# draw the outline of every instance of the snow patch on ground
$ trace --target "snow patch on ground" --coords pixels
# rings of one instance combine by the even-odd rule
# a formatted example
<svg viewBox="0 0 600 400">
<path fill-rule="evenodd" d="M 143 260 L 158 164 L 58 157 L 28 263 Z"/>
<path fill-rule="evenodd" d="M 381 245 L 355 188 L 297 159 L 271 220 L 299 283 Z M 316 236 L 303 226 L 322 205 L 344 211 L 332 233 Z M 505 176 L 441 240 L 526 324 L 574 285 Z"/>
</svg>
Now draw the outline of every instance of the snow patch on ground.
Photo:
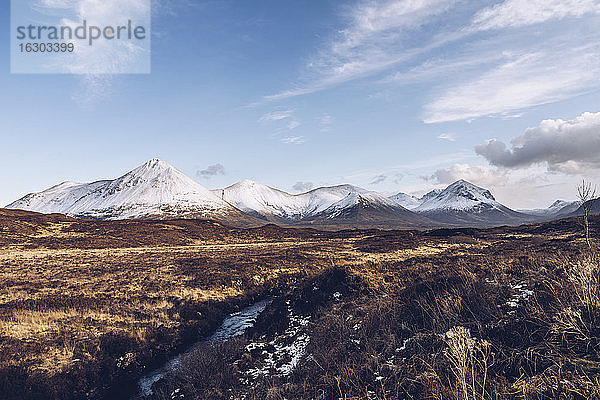
<svg viewBox="0 0 600 400">
<path fill-rule="evenodd" d="M 289 317 L 289 324 L 285 332 L 269 342 L 261 341 L 256 341 L 251 343 L 246 346 L 246 351 L 250 353 L 255 353 L 259 350 L 262 350 L 256 358 L 260 358 L 258 365 L 243 372 L 244 376 L 241 383 L 250 384 L 251 380 L 260 376 L 273 375 L 284 377 L 290 375 L 300 361 L 306 354 L 306 349 L 310 341 L 310 337 L 306 331 L 306 329 L 310 321 L 310 316 L 305 316 L 295 315 L 289 303 L 287 309 Z"/>
<path fill-rule="evenodd" d="M 530 297 L 534 295 L 534 292 L 528 288 L 526 283 L 523 282 L 514 284 L 509 282 L 509 287 L 515 291 L 515 292 L 511 297 L 505 304 L 514 310 L 509 311 L 509 314 L 514 314 L 515 310 L 514 309 L 518 308 L 521 301 L 527 301 Z"/>
</svg>

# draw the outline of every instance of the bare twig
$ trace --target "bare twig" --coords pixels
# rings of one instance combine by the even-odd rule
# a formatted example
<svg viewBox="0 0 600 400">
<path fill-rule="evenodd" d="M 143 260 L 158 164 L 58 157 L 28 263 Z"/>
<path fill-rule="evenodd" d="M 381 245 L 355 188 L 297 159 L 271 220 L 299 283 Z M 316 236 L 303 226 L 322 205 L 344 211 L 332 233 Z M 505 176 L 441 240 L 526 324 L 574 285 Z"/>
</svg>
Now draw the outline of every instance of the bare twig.
<svg viewBox="0 0 600 400">
<path fill-rule="evenodd" d="M 584 226 L 586 239 L 586 243 L 591 250 L 591 245 L 589 231 L 589 223 L 590 201 L 595 199 L 596 195 L 596 187 L 591 184 L 593 183 L 587 182 L 584 178 L 581 184 L 577 186 L 578 196 L 581 201 L 584 213 Z"/>
</svg>

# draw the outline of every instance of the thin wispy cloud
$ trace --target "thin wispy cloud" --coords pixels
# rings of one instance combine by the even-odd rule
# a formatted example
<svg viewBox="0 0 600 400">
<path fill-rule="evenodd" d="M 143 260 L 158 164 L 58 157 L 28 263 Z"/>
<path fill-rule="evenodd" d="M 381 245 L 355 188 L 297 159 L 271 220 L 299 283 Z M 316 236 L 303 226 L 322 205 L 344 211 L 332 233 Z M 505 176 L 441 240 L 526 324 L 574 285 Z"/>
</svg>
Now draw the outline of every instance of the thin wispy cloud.
<svg viewBox="0 0 600 400">
<path fill-rule="evenodd" d="M 527 26 L 540 23 L 559 20 L 570 17 L 581 17 L 587 14 L 596 14 L 600 13 L 600 3 L 595 0 L 508 0 L 506 1 L 485 9 L 476 14 L 473 20 L 474 27 L 481 30 L 496 29 Z"/>
<path fill-rule="evenodd" d="M 293 120 L 288 123 L 287 127 L 289 130 L 293 130 L 301 126 L 302 125 L 299 121 L 295 120 Z"/>
<path fill-rule="evenodd" d="M 262 115 L 259 119 L 258 122 L 270 128 L 275 127 L 272 136 L 282 142 L 288 144 L 301 144 L 305 142 L 304 137 L 299 135 L 289 136 L 291 132 L 302 126 L 302 122 L 295 115 L 295 110 L 291 109 L 280 109 Z"/>
<path fill-rule="evenodd" d="M 331 41 L 323 46 L 307 65 L 306 72 L 308 79 L 292 88 L 273 95 L 265 96 L 265 100 L 280 100 L 291 97 L 313 93 L 349 81 L 383 71 L 397 64 L 409 60 L 432 45 L 424 42 L 421 46 L 407 46 L 407 35 L 430 21 L 435 17 L 445 13 L 455 4 L 457 0 L 388 0 L 386 1 L 362 1 L 344 12 L 345 25 Z"/>
<path fill-rule="evenodd" d="M 381 174 L 374 177 L 373 177 L 369 183 L 371 185 L 379 185 L 389 181 L 391 181 L 397 184 L 398 184 L 402 181 L 405 176 L 403 173 L 395 172 L 397 173 Z"/>
<path fill-rule="evenodd" d="M 529 108 L 574 97 L 600 86 L 600 47 L 600 35 L 592 29 L 574 29 L 572 24 L 577 20 L 593 26 L 600 12 L 600 3 L 596 0 L 507 0 L 485 8 L 478 2 L 467 3 L 449 0 L 363 0 L 344 10 L 342 28 L 314 53 L 303 74 L 290 88 L 274 95 L 265 96 L 265 100 L 276 101 L 324 90 L 354 80 L 368 78 L 378 85 L 403 85 L 425 82 L 429 85 L 428 99 L 423 104 L 422 119 L 428 123 L 468 120 L 492 115 L 504 118 L 520 114 Z M 382 72 L 389 77 L 381 79 Z"/>
<path fill-rule="evenodd" d="M 377 185 L 382 183 L 386 181 L 387 180 L 387 176 L 382 174 L 382 175 L 375 176 L 371 181 L 370 184 L 373 185 Z"/>
<path fill-rule="evenodd" d="M 453 135 L 446 133 L 441 133 L 437 138 L 441 140 L 452 142 L 455 142 L 456 140 Z"/>
<path fill-rule="evenodd" d="M 467 57 L 451 60 L 443 58 L 429 59 L 422 63 L 405 71 L 396 72 L 383 80 L 384 83 L 401 84 L 411 84 L 419 82 L 424 82 L 444 77 L 448 77 L 455 73 L 463 73 L 469 70 L 477 70 L 484 64 L 493 65 L 506 57 L 501 53 L 495 52 L 484 57 L 483 58 L 481 53 L 475 54 Z"/>
<path fill-rule="evenodd" d="M 293 110 L 282 110 L 278 111 L 274 111 L 266 114 L 260 117 L 259 122 L 279 121 L 291 118 L 294 112 Z"/>
<path fill-rule="evenodd" d="M 321 132 L 330 132 L 335 121 L 335 117 L 332 116 L 328 114 L 324 114 L 321 118 L 319 122 Z"/>
<path fill-rule="evenodd" d="M 295 136 L 291 137 L 286 137 L 281 139 L 281 142 L 286 144 L 290 144 L 299 145 L 305 143 L 305 138 L 302 136 Z"/>
<path fill-rule="evenodd" d="M 563 100 L 586 92 L 600 86 L 600 46 L 595 43 L 581 47 L 563 46 L 548 50 L 514 56 L 513 60 L 502 64 L 470 80 L 453 84 L 448 87 L 434 100 L 425 106 L 425 122 L 432 123 L 470 119 L 491 115 L 509 114 L 531 107 Z"/>
</svg>

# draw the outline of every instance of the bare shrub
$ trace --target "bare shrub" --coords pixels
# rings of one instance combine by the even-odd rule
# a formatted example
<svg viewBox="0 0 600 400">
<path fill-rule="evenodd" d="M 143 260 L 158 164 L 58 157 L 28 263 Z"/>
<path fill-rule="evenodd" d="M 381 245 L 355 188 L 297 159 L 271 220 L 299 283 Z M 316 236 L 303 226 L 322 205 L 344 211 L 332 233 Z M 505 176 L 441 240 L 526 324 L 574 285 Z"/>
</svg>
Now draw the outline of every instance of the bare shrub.
<svg viewBox="0 0 600 400">
<path fill-rule="evenodd" d="M 587 343 L 594 340 L 600 319 L 600 266 L 597 258 L 593 255 L 588 255 L 576 260 L 566 262 L 565 269 L 567 273 L 567 281 L 562 286 L 562 293 L 555 293 L 560 307 L 557 311 L 552 324 L 552 331 L 560 337 L 564 343 L 568 343 L 570 339 Z"/>
<path fill-rule="evenodd" d="M 577 261 L 572 263 L 570 267 L 568 276 L 575 289 L 579 303 L 586 308 L 589 312 L 600 307 L 600 266 L 596 257 L 591 256 L 587 256 Z"/>
<path fill-rule="evenodd" d="M 449 330 L 446 334 L 444 340 L 447 346 L 448 346 L 444 354 L 450 363 L 452 372 L 455 379 L 455 390 L 456 398 L 460 400 L 479 400 L 491 398 L 490 397 L 486 388 L 488 376 L 488 370 L 492 359 L 490 343 L 484 340 L 477 340 L 471 337 L 469 329 L 460 326 L 456 326 Z"/>
<path fill-rule="evenodd" d="M 589 225 L 590 201 L 595 199 L 596 195 L 596 187 L 592 186 L 591 182 L 588 182 L 584 179 L 581 184 L 577 186 L 578 196 L 582 204 L 584 215 L 584 226 L 586 239 L 586 243 L 590 249 L 591 245 L 589 229 Z"/>
</svg>

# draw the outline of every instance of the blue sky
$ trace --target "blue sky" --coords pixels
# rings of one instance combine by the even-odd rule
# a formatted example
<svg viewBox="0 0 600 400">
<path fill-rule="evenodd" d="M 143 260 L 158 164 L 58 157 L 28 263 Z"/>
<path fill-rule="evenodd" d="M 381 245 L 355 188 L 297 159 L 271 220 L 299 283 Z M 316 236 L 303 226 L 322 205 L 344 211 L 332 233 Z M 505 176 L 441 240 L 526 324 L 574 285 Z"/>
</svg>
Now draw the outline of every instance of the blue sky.
<svg viewBox="0 0 600 400">
<path fill-rule="evenodd" d="M 499 200 L 515 208 L 547 206 L 558 198 L 574 199 L 576 183 L 583 177 L 597 181 L 600 164 L 600 30 L 600 1 L 548 0 L 461 1 L 451 0 L 313 1 L 214 1 L 158 0 L 153 2 L 151 75 L 10 75 L 10 30 L 4 29 L 0 47 L 5 60 L 0 67 L 0 204 L 6 204 L 30 192 L 39 191 L 65 180 L 84 182 L 118 176 L 151 158 L 161 157 L 209 188 L 222 187 L 247 178 L 291 192 L 323 185 L 350 183 L 389 194 L 401 191 L 418 194 L 462 178 L 491 189 Z M 0 9 L 5 26 L 10 25 L 10 6 L 4 1 Z"/>
</svg>

